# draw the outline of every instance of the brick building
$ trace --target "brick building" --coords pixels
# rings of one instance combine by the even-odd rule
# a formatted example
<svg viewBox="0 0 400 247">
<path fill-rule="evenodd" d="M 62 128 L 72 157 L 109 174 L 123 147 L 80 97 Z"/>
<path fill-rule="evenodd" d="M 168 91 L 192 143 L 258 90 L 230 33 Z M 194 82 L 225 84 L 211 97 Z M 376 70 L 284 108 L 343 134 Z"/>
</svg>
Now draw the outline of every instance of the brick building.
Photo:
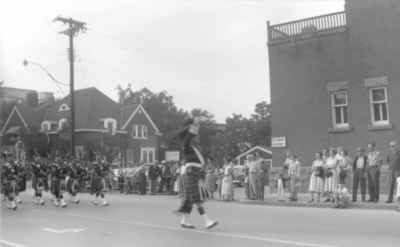
<svg viewBox="0 0 400 247">
<path fill-rule="evenodd" d="M 127 164 L 136 164 L 140 161 L 147 163 L 154 163 L 159 156 L 159 139 L 161 133 L 147 112 L 141 104 L 121 106 L 94 87 L 75 91 L 75 124 L 76 154 L 84 158 L 90 158 L 92 153 L 101 152 L 116 157 L 112 154 L 119 154 Z M 57 150 L 64 154 L 70 151 L 70 132 L 69 128 L 70 114 L 70 97 L 68 96 L 52 104 L 35 108 L 28 107 L 22 104 L 15 106 L 13 110 L 2 127 L 0 133 L 4 145 L 12 145 L 16 136 L 20 136 L 28 149 L 32 149 L 38 146 L 37 140 L 44 140 L 47 151 L 53 151 Z"/>
<path fill-rule="evenodd" d="M 324 148 L 342 146 L 352 154 L 359 145 L 365 145 L 372 140 L 376 142 L 379 149 L 386 153 L 389 140 L 399 137 L 400 115 L 397 108 L 400 104 L 400 62 L 400 4 L 399 0 L 346 0 L 344 11 L 276 25 L 268 25 L 268 40 L 271 93 L 272 136 L 286 142 L 279 148 L 272 148 L 274 166 L 282 164 L 286 148 L 292 149 L 298 154 L 305 165 L 310 165 L 314 153 Z"/>
</svg>

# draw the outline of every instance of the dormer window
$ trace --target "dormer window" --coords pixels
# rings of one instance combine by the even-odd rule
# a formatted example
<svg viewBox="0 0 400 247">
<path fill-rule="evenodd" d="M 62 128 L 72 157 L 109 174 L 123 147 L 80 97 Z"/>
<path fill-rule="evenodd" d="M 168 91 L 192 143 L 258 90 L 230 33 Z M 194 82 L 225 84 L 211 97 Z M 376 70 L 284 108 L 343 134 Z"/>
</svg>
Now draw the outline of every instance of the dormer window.
<svg viewBox="0 0 400 247">
<path fill-rule="evenodd" d="M 58 111 L 61 112 L 65 111 L 69 111 L 70 110 L 69 106 L 65 103 L 63 104 L 61 104 Z"/>
<path fill-rule="evenodd" d="M 68 123 L 68 122 L 66 118 L 62 118 L 64 119 L 60 119 L 58 123 L 58 131 L 60 131 L 66 128 Z"/>
<path fill-rule="evenodd" d="M 104 128 L 108 130 L 107 131 L 113 135 L 116 133 L 117 125 L 117 121 L 115 119 L 111 118 L 106 118 L 108 119 L 104 119 Z"/>
<path fill-rule="evenodd" d="M 41 124 L 41 131 L 43 132 L 47 132 L 51 131 L 51 122 L 49 121 L 43 121 Z"/>
</svg>

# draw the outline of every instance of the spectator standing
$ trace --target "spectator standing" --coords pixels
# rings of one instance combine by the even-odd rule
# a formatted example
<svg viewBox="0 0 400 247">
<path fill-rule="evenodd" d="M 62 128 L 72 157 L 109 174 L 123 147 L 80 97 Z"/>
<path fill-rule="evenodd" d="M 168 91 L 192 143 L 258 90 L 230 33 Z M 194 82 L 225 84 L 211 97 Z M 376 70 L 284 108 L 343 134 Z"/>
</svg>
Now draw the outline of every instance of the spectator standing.
<svg viewBox="0 0 400 247">
<path fill-rule="evenodd" d="M 393 198 L 395 186 L 396 184 L 396 180 L 400 180 L 397 178 L 400 177 L 400 150 L 399 150 L 397 145 L 398 145 L 397 141 L 391 141 L 390 144 L 390 151 L 387 158 L 387 161 L 389 165 L 390 175 L 391 179 L 390 180 L 390 187 L 388 199 L 386 202 L 388 203 L 392 203 L 393 202 Z M 397 184 L 397 200 L 399 200 L 398 195 L 399 197 L 400 191 L 399 184 Z"/>
<path fill-rule="evenodd" d="M 298 192 L 300 185 L 300 163 L 296 155 L 291 154 L 289 158 L 289 165 L 288 169 L 290 185 L 290 191 L 289 200 L 292 201 L 297 201 L 298 199 Z"/>
<path fill-rule="evenodd" d="M 208 192 L 210 199 L 214 199 L 214 195 L 216 190 L 217 174 L 217 169 L 210 167 L 207 171 L 205 180 L 206 186 L 206 188 Z"/>
<path fill-rule="evenodd" d="M 353 167 L 353 202 L 357 202 L 357 193 L 358 187 L 360 184 L 361 188 L 361 196 L 362 202 L 365 202 L 366 186 L 366 175 L 367 157 L 364 153 L 364 152 L 363 148 L 359 147 L 358 149 L 358 153 L 354 160 Z"/>
<path fill-rule="evenodd" d="M 259 197 L 256 199 L 264 201 L 265 191 L 265 187 L 269 185 L 269 166 L 266 160 L 260 159 L 260 164 L 259 183 Z"/>
<path fill-rule="evenodd" d="M 325 202 L 334 202 L 334 192 L 336 191 L 338 183 L 338 178 L 337 171 L 338 161 L 335 156 L 335 153 L 333 149 L 330 149 L 328 153 L 328 157 L 326 158 L 324 171 L 325 175 L 325 179 L 324 190 L 327 194 L 327 198 Z"/>
<path fill-rule="evenodd" d="M 277 192 L 278 200 L 280 201 L 284 201 L 285 199 L 285 192 L 289 179 L 288 168 L 288 164 L 285 163 L 280 171 L 277 176 Z"/>
<path fill-rule="evenodd" d="M 171 193 L 171 188 L 172 176 L 173 176 L 170 164 L 168 162 L 164 161 L 162 161 L 161 172 L 161 182 L 159 187 L 159 191 L 161 194 L 164 190 L 164 186 L 166 191 L 166 192 Z"/>
<path fill-rule="evenodd" d="M 247 156 L 248 160 L 247 166 L 248 166 L 249 171 L 249 175 L 250 195 L 250 199 L 254 200 L 257 199 L 258 191 L 258 175 L 259 171 L 257 162 L 254 158 L 254 156 L 250 154 L 250 155 Z"/>
<path fill-rule="evenodd" d="M 382 163 L 380 152 L 376 149 L 376 145 L 373 141 L 372 143 L 368 144 L 367 165 L 368 182 L 369 202 L 375 202 L 375 203 L 379 201 L 380 185 L 379 187 L 380 179 L 380 170 Z"/>
<path fill-rule="evenodd" d="M 221 195 L 222 193 L 222 200 L 227 201 L 231 201 L 234 199 L 233 182 L 233 164 L 234 163 L 230 162 L 226 165 L 225 164 L 223 177 L 221 191 L 222 189 Z"/>
<path fill-rule="evenodd" d="M 338 180 L 339 189 L 346 187 L 346 180 L 349 172 L 351 168 L 351 159 L 348 154 L 348 152 L 342 149 L 339 149 L 338 156 L 338 168 L 337 173 L 338 171 L 338 176 L 339 182 Z"/>
<path fill-rule="evenodd" d="M 119 170 L 118 180 L 119 190 L 122 195 L 124 192 L 124 180 L 125 180 L 124 176 L 125 176 L 123 171 L 122 168 Z"/>
<path fill-rule="evenodd" d="M 150 186 L 150 192 L 153 196 L 155 194 L 157 186 L 159 175 L 160 177 L 160 170 L 157 164 L 151 164 L 149 168 L 148 174 Z"/>
<path fill-rule="evenodd" d="M 321 153 L 316 153 L 315 156 L 311 169 L 311 175 L 310 180 L 309 191 L 311 194 L 311 198 L 310 202 L 320 202 L 321 193 L 323 192 L 324 187 L 323 172 L 323 168 L 324 162 L 323 162 Z M 315 200 L 315 196 L 316 194 L 316 198 Z"/>
</svg>

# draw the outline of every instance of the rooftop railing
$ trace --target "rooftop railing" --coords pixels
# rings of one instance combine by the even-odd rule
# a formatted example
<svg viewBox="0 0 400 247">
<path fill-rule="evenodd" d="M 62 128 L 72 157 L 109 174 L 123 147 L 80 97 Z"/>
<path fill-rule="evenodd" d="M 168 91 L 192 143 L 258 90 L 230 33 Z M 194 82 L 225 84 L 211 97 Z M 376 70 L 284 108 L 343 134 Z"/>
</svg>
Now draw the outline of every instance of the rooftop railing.
<svg viewBox="0 0 400 247">
<path fill-rule="evenodd" d="M 314 17 L 290 22 L 274 25 L 268 25 L 268 32 L 269 44 L 281 43 L 304 39 L 312 38 L 316 35 L 329 34 L 346 31 L 347 27 L 347 23 L 346 12 L 342 11 L 343 12 L 338 12 Z"/>
</svg>

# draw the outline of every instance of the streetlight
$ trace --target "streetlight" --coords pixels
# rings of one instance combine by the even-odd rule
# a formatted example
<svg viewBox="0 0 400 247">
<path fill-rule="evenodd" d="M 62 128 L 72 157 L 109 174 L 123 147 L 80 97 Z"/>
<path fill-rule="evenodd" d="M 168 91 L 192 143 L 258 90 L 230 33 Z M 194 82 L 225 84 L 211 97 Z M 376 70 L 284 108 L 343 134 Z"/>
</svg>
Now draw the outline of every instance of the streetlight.
<svg viewBox="0 0 400 247">
<path fill-rule="evenodd" d="M 47 74 L 52 81 L 58 84 L 65 86 L 69 86 L 70 85 L 61 82 L 54 77 L 44 66 L 39 63 L 25 59 L 23 61 L 23 66 L 27 67 L 29 65 L 33 65 L 38 67 Z"/>
</svg>

